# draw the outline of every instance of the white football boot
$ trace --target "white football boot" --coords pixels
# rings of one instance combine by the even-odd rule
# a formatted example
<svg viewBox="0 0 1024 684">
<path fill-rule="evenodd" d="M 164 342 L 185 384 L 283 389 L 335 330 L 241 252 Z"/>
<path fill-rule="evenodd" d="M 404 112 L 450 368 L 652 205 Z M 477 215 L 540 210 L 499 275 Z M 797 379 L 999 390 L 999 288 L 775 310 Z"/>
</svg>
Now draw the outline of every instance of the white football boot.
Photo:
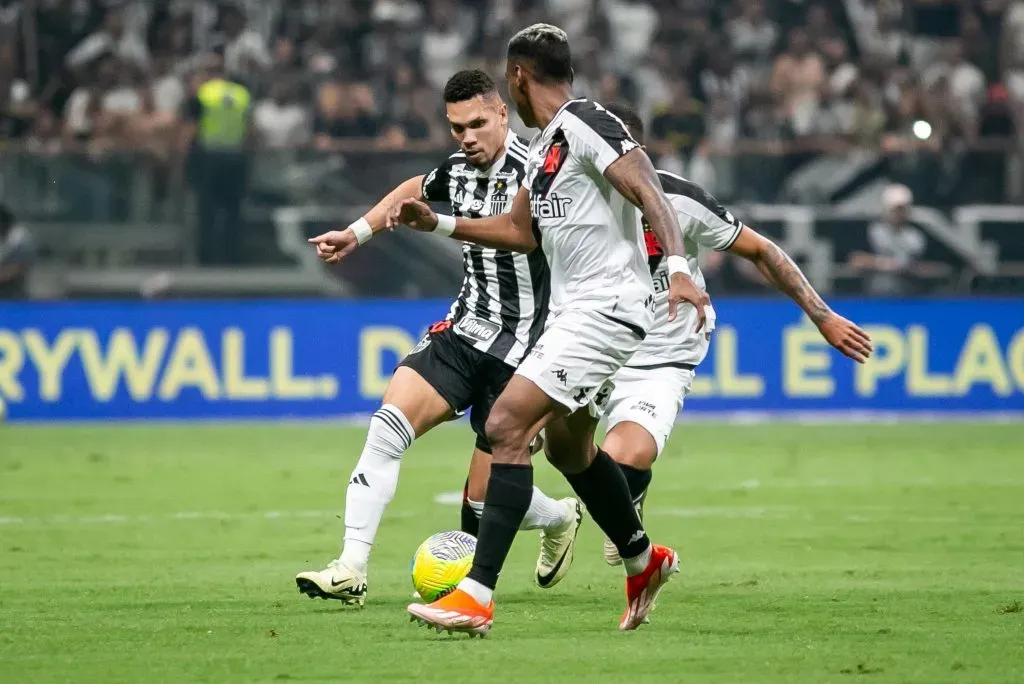
<svg viewBox="0 0 1024 684">
<path fill-rule="evenodd" d="M 330 562 L 326 569 L 318 571 L 307 571 L 297 574 L 295 581 L 300 592 L 311 598 L 333 599 L 341 601 L 347 605 L 364 605 L 367 592 L 366 575 L 351 568 L 340 560 L 336 559 Z"/>
<path fill-rule="evenodd" d="M 570 497 L 558 501 L 568 509 L 569 521 L 563 530 L 552 532 L 545 530 L 541 531 L 541 549 L 536 566 L 535 582 L 542 588 L 550 588 L 557 584 L 568 573 L 573 561 L 575 541 L 583 518 L 583 508 L 578 500 Z"/>
<path fill-rule="evenodd" d="M 616 566 L 622 563 L 617 547 L 610 540 L 606 538 L 603 547 L 603 555 L 607 564 L 611 566 Z M 644 501 L 646 497 L 646 491 L 634 506 L 641 521 L 643 521 L 643 513 Z"/>
</svg>

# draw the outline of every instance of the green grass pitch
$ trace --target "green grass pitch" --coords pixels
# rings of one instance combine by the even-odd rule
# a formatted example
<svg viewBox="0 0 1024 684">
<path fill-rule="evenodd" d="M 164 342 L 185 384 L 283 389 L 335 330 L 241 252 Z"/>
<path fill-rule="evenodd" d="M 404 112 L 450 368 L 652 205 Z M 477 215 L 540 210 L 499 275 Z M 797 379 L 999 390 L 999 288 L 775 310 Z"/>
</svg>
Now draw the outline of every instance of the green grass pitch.
<svg viewBox="0 0 1024 684">
<path fill-rule="evenodd" d="M 324 564 L 338 552 L 345 484 L 362 444 L 362 428 L 273 424 L 81 427 L 0 426 L 0 682 L 489 682 L 980 682 L 1024 682 L 1024 425 L 972 424 L 809 426 L 681 425 L 658 465 L 648 508 L 648 529 L 655 540 L 672 545 L 683 555 L 683 571 L 662 595 L 650 625 L 627 635 L 615 630 L 623 605 L 621 570 L 606 567 L 600 557 L 601 536 L 590 520 L 584 524 L 573 570 L 560 586 L 544 592 L 531 584 L 538 539 L 531 533 L 520 534 L 499 584 L 495 628 L 485 641 L 436 635 L 406 622 L 410 555 L 428 534 L 458 527 L 458 507 L 435 502 L 436 495 L 460 489 L 471 441 L 466 427 L 444 427 L 416 444 L 406 458 L 402 480 L 375 547 L 367 606 L 361 610 L 301 597 L 292 583 L 295 571 Z M 545 462 L 537 463 L 537 481 L 552 494 L 565 495 L 569 488 Z"/>
</svg>

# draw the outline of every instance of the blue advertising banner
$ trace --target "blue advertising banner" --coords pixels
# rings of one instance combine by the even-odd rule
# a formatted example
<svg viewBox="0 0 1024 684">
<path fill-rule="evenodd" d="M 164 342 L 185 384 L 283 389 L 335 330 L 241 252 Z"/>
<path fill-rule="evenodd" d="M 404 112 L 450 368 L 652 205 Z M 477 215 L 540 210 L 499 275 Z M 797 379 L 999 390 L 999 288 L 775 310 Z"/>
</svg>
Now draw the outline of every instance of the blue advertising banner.
<svg viewBox="0 0 1024 684">
<path fill-rule="evenodd" d="M 105 303 L 80 302 L 0 304 L 0 408 L 9 420 L 326 417 L 373 412 L 398 361 L 447 310 L 447 301 L 341 302 L 312 301 Z M 867 328 L 875 340 L 876 357 L 861 367 L 833 352 L 793 305 L 785 301 L 716 299 L 719 316 L 710 354 L 698 372 L 687 412 L 760 411 L 1024 412 L 1024 302 L 1016 300 L 839 301 L 836 309 Z"/>
</svg>

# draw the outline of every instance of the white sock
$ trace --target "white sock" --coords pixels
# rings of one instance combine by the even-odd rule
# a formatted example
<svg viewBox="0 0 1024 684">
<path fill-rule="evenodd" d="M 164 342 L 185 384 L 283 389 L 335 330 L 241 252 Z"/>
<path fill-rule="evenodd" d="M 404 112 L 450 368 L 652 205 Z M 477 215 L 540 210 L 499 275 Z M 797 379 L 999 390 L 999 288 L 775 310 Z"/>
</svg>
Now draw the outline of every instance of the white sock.
<svg viewBox="0 0 1024 684">
<path fill-rule="evenodd" d="M 345 512 L 345 540 L 340 560 L 353 569 L 365 573 L 372 545 L 385 510 L 396 492 L 402 455 L 414 440 L 414 431 L 403 413 L 395 405 L 385 404 L 372 416 L 364 448 L 353 472 L 347 490 Z"/>
<path fill-rule="evenodd" d="M 464 591 L 472 597 L 481 605 L 486 607 L 492 601 L 493 590 L 489 588 L 477 581 L 467 577 L 459 583 L 458 588 Z"/>
<path fill-rule="evenodd" d="M 651 561 L 652 549 L 650 543 L 645 550 L 639 555 L 632 558 L 622 558 L 627 577 L 639 575 L 645 570 Z"/>
<path fill-rule="evenodd" d="M 556 530 L 561 530 L 573 521 L 573 516 L 568 513 L 567 508 L 558 501 L 546 495 L 538 487 L 533 487 L 533 492 L 529 509 L 520 527 L 521 530 L 533 530 L 537 529 Z M 467 498 L 467 502 L 479 520 L 482 515 L 484 504 Z"/>
<path fill-rule="evenodd" d="M 545 494 L 535 486 L 533 492 L 529 508 L 520 527 L 521 530 L 529 530 L 540 529 L 561 531 L 572 522 L 573 516 L 569 515 L 568 507 Z"/>
</svg>

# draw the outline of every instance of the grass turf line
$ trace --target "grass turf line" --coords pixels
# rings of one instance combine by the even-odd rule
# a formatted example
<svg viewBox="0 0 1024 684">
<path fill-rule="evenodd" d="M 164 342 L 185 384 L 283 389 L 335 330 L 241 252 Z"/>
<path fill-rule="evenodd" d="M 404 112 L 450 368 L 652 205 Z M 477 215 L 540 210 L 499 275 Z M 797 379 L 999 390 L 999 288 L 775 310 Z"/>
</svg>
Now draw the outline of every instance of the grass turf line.
<svg viewBox="0 0 1024 684">
<path fill-rule="evenodd" d="M 418 442 L 405 459 L 402 481 L 373 553 L 368 604 L 362 611 L 300 597 L 291 579 L 297 570 L 321 566 L 337 552 L 343 523 L 323 512 L 341 508 L 349 474 L 361 448 L 363 430 L 322 425 L 0 427 L 0 532 L 0 682 L 263 681 L 350 681 L 480 682 L 482 665 L 502 681 L 763 682 L 1011 682 L 1024 681 L 1024 461 L 1024 426 L 960 425 L 680 427 L 657 466 L 647 526 L 655 540 L 675 546 L 683 555 L 683 572 L 665 591 L 649 626 L 629 635 L 615 631 L 623 601 L 621 571 L 603 566 L 600 533 L 586 521 L 573 570 L 561 585 L 547 592 L 530 584 L 538 541 L 533 533 L 520 534 L 499 585 L 495 630 L 486 641 L 436 635 L 406 623 L 410 555 L 428 534 L 458 526 L 458 508 L 434 503 L 435 494 L 460 488 L 473 440 L 462 428 L 439 431 Z M 569 488 L 545 463 L 537 462 L 537 482 L 555 496 Z"/>
</svg>

